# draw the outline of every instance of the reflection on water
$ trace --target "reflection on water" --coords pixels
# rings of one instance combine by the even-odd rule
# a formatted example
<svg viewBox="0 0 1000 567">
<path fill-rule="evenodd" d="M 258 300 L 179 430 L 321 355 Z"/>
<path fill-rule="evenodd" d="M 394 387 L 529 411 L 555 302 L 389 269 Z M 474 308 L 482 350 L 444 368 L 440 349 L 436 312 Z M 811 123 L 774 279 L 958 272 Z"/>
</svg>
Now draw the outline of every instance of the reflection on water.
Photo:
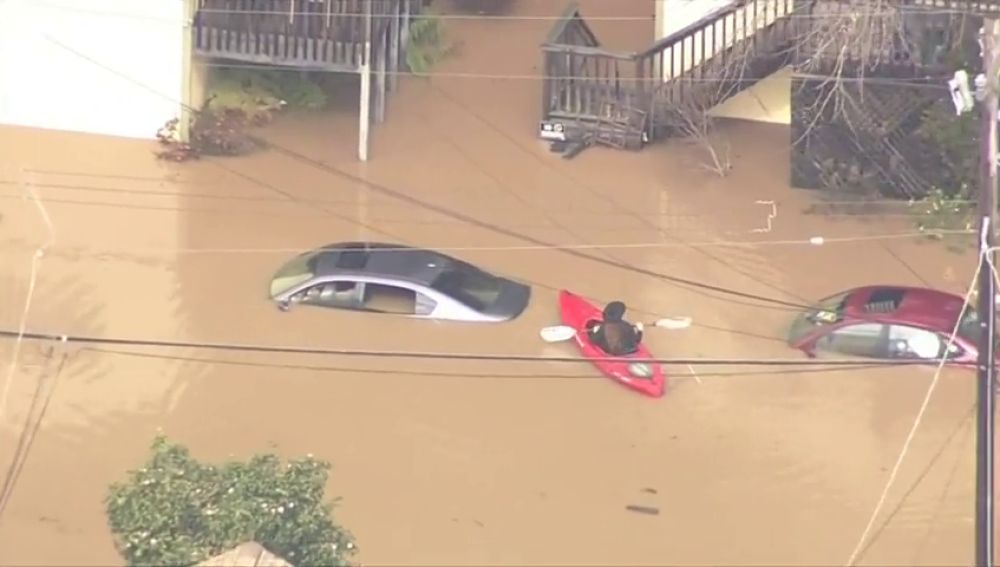
<svg viewBox="0 0 1000 567">
<path fill-rule="evenodd" d="M 533 137 L 540 90 L 535 81 L 404 80 L 375 136 L 370 164 L 356 164 L 356 117 L 348 110 L 282 119 L 264 133 L 278 144 L 439 208 L 434 210 L 388 196 L 279 152 L 178 166 L 156 163 L 146 144 L 9 128 L 0 130 L 2 162 L 43 171 L 33 177 L 57 227 L 56 243 L 43 260 L 30 327 L 55 331 L 116 336 L 345 348 L 566 356 L 576 353 L 571 344 L 542 345 L 537 329 L 557 322 L 556 291 L 565 287 L 601 301 L 622 297 L 639 318 L 688 314 L 696 323 L 689 331 L 647 331 L 650 350 L 663 357 L 797 357 L 783 342 L 795 310 L 668 282 L 555 250 L 531 249 L 524 239 L 584 245 L 657 243 L 663 246 L 587 250 L 596 257 L 795 303 L 870 282 L 935 285 L 961 293 L 972 263 L 935 245 L 904 240 L 803 246 L 719 246 L 711 241 L 783 240 L 906 231 L 906 219 L 880 218 L 878 223 L 802 215 L 812 196 L 784 187 L 788 132 L 780 126 L 731 122 L 722 127 L 737 152 L 731 177 L 719 180 L 693 165 L 696 149 L 670 143 L 633 154 L 592 149 L 570 162 L 553 157 Z M 338 516 L 358 537 L 366 564 L 838 564 L 846 559 L 868 517 L 931 376 L 928 368 L 806 371 L 787 368 L 673 367 L 672 389 L 662 401 L 648 401 L 600 377 L 588 365 L 257 355 L 178 350 L 174 352 L 108 348 L 72 352 L 0 528 L 0 564 L 111 563 L 117 560 L 101 515 L 105 487 L 141 460 L 150 439 L 160 428 L 211 460 L 272 449 L 289 456 L 311 453 L 334 462 L 329 494 L 344 497 Z M 525 315 L 507 324 L 467 325 L 319 309 L 277 310 L 267 295 L 272 276 L 298 250 L 359 238 L 462 248 L 448 253 L 535 286 Z M 864 562 L 907 564 L 960 563 L 969 559 L 972 467 L 965 418 L 973 393 L 969 373 L 948 371 L 886 509 L 893 514 Z M 456 72 L 532 73 L 548 22 L 503 20 L 450 23 L 464 48 L 442 68 Z M 30 256 L 45 237 L 32 204 L 21 199 L 12 173 L 0 189 L 4 328 L 16 325 L 27 284 Z M 47 358 L 33 345 L 14 378 L 0 445 L 5 466 Z M 630 48 L 640 22 L 596 22 L 609 45 Z M 762 222 L 761 199 L 778 202 L 779 215 L 769 234 L 751 234 Z M 520 1 L 518 13 L 547 15 L 563 8 L 551 3 Z M 648 2 L 622 2 L 615 9 L 632 16 L 653 10 Z M 440 211 L 441 207 L 504 228 L 506 235 Z M 609 2 L 584 1 L 584 14 L 609 12 Z M 625 506 L 656 507 L 656 516 L 631 513 Z"/>
</svg>

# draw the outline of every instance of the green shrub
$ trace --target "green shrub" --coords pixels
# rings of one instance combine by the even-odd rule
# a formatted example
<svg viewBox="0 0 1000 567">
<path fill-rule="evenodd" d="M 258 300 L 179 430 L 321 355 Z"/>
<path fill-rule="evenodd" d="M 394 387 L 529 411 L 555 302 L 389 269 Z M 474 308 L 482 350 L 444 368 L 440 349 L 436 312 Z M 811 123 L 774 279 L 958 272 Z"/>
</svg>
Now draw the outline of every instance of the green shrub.
<svg viewBox="0 0 1000 567">
<path fill-rule="evenodd" d="M 261 113 L 270 114 L 283 107 L 317 110 L 326 107 L 328 97 L 319 84 L 298 72 L 246 69 L 215 69 L 210 75 L 208 83 L 209 108 L 218 109 L 237 109 L 247 113 L 251 119 L 259 119 Z"/>
<path fill-rule="evenodd" d="M 352 535 L 332 522 L 330 505 L 323 502 L 324 488 L 328 475 L 329 464 L 308 458 L 283 464 L 273 455 L 258 455 L 245 462 L 228 462 L 218 467 L 197 462 L 185 448 L 158 436 L 152 447 L 152 455 L 143 467 L 130 473 L 127 482 L 112 484 L 106 502 L 107 517 L 119 551 L 129 565 L 192 565 L 246 542 L 254 541 L 296 565 L 347 565 L 349 556 L 355 552 Z"/>
<path fill-rule="evenodd" d="M 410 25 L 410 31 L 409 42 L 406 49 L 406 63 L 411 73 L 423 74 L 428 73 L 434 65 L 454 52 L 456 46 L 449 41 L 444 30 L 441 19 L 431 13 L 424 13 L 416 18 Z"/>
</svg>

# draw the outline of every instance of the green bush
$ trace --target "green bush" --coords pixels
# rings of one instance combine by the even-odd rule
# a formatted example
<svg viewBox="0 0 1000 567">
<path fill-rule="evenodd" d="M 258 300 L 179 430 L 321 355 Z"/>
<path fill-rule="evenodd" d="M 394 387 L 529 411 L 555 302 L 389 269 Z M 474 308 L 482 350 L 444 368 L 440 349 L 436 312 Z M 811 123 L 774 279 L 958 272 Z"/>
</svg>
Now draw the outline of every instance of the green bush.
<svg viewBox="0 0 1000 567">
<path fill-rule="evenodd" d="M 963 114 L 957 117 L 949 103 L 937 103 L 925 112 L 916 134 L 936 155 L 942 166 L 938 173 L 938 179 L 941 186 L 949 189 L 942 192 L 945 197 L 967 198 L 967 189 L 977 185 L 980 149 L 979 144 L 978 111 Z"/>
<path fill-rule="evenodd" d="M 210 75 L 208 83 L 209 109 L 237 109 L 247 113 L 251 119 L 259 118 L 261 113 L 269 114 L 283 107 L 317 110 L 326 107 L 327 97 L 320 85 L 297 72 L 247 69 L 215 69 Z"/>
<path fill-rule="evenodd" d="M 355 548 L 351 534 L 333 523 L 330 505 L 323 502 L 324 487 L 328 477 L 329 464 L 309 458 L 282 464 L 275 455 L 258 455 L 246 462 L 229 462 L 217 467 L 197 462 L 185 448 L 158 437 L 153 444 L 151 457 L 143 467 L 130 473 L 127 482 L 112 484 L 106 502 L 107 517 L 119 551 L 129 565 L 192 565 L 248 541 L 254 541 L 296 565 L 346 565 Z"/>
<path fill-rule="evenodd" d="M 431 13 L 424 13 L 411 23 L 409 41 L 406 50 L 406 63 L 411 73 L 423 74 L 428 73 L 434 65 L 454 52 L 456 46 L 449 41 L 444 30 L 441 19 Z"/>
</svg>

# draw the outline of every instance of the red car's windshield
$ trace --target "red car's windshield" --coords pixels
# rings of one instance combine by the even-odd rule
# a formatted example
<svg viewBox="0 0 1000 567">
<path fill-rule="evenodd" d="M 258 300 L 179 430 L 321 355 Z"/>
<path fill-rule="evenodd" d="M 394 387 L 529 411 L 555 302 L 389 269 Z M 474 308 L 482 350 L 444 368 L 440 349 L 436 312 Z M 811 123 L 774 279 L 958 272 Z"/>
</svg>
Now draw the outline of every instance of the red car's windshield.
<svg viewBox="0 0 1000 567">
<path fill-rule="evenodd" d="M 962 316 L 958 329 L 958 335 L 973 343 L 977 344 L 981 336 L 981 332 L 980 321 L 977 313 L 971 306 L 967 306 Z"/>
<path fill-rule="evenodd" d="M 788 343 L 796 343 L 813 332 L 816 328 L 836 323 L 842 319 L 844 307 L 849 294 L 843 293 L 819 301 L 815 307 L 806 310 L 797 316 L 790 329 L 788 335 Z"/>
</svg>

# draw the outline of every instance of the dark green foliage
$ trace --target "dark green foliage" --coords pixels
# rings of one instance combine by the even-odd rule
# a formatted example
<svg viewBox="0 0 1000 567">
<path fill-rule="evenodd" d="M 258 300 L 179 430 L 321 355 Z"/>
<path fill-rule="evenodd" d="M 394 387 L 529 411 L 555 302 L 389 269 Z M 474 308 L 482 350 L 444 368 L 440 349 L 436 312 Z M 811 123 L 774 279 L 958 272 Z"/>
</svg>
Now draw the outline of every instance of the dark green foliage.
<svg viewBox="0 0 1000 567">
<path fill-rule="evenodd" d="M 432 14 L 424 13 L 416 18 L 410 25 L 410 38 L 406 50 L 406 64 L 412 73 L 423 74 L 428 73 L 435 64 L 453 53 L 455 47 L 447 38 L 441 20 Z"/>
<path fill-rule="evenodd" d="M 213 70 L 209 78 L 208 95 L 213 99 L 211 104 L 223 108 L 235 108 L 251 114 L 259 110 L 271 112 L 286 105 L 290 108 L 316 110 L 324 108 L 327 103 L 327 95 L 316 81 L 297 71 L 282 71 L 239 68 L 230 69 L 222 68 Z"/>
<path fill-rule="evenodd" d="M 920 127 L 916 133 L 933 153 L 933 158 L 941 164 L 938 173 L 939 187 L 934 188 L 929 194 L 915 205 L 918 226 L 921 231 L 948 230 L 968 230 L 973 228 L 973 198 L 978 184 L 979 150 L 978 110 L 957 117 L 948 102 L 933 105 L 925 114 Z"/>
<path fill-rule="evenodd" d="M 355 550 L 351 534 L 333 523 L 330 505 L 323 502 L 324 487 L 328 477 L 329 464 L 308 458 L 283 464 L 274 455 L 259 455 L 246 462 L 229 462 L 217 467 L 197 462 L 185 448 L 158 437 L 154 442 L 150 459 L 142 468 L 130 472 L 127 482 L 112 484 L 106 502 L 107 517 L 119 551 L 129 565 L 192 565 L 248 541 L 256 541 L 272 552 L 299 566 L 345 565 Z"/>
<path fill-rule="evenodd" d="M 978 111 L 956 116 L 949 103 L 934 104 L 924 115 L 922 122 L 916 133 L 919 138 L 923 140 L 941 164 L 938 181 L 944 190 L 944 197 L 966 197 L 969 189 L 976 186 L 978 176 L 979 148 Z"/>
</svg>

